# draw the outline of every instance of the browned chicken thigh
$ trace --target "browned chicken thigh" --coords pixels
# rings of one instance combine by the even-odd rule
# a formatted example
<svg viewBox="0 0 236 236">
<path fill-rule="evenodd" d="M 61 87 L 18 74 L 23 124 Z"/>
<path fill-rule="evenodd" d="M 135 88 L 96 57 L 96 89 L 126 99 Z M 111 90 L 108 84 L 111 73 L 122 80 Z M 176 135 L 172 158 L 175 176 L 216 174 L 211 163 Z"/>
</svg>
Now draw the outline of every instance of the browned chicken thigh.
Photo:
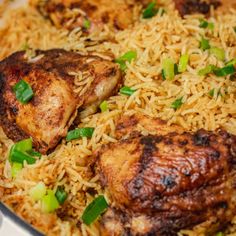
<svg viewBox="0 0 236 236">
<path fill-rule="evenodd" d="M 36 51 L 36 57 L 32 59 L 28 59 L 25 52 L 17 52 L 0 62 L 0 124 L 7 136 L 15 141 L 31 136 L 35 146 L 40 152 L 45 153 L 50 149 L 54 148 L 61 138 L 65 136 L 70 126 L 76 117 L 78 108 L 86 109 L 94 104 L 98 105 L 102 101 L 116 91 L 121 82 L 121 74 L 118 66 L 114 63 L 95 56 L 83 56 L 77 53 L 67 51 L 59 49 L 44 51 Z M 22 79 L 25 80 L 31 86 L 35 96 L 27 104 L 23 104 L 18 101 L 13 91 L 13 86 Z"/>
<path fill-rule="evenodd" d="M 210 12 L 211 7 L 215 8 L 213 9 L 228 10 L 230 6 L 231 7 L 236 7 L 236 0 L 174 0 L 175 5 L 181 16 L 183 16 L 187 14 L 201 13 L 202 14 L 209 14 Z"/>
<path fill-rule="evenodd" d="M 139 116 L 130 116 L 120 121 L 117 127 L 119 136 L 122 132 L 125 138 L 115 143 L 111 143 L 101 148 L 97 155 L 98 159 L 98 168 L 102 183 L 109 193 L 113 202 L 112 206 L 104 215 L 102 219 L 103 230 L 102 235 L 151 235 L 176 235 L 179 230 L 211 219 L 223 225 L 231 220 L 235 214 L 236 206 L 236 137 L 224 131 L 209 132 L 202 130 L 195 132 L 185 132 L 176 126 L 168 126 L 162 120 Z M 146 131 L 153 134 L 143 135 Z M 142 124 L 138 129 L 137 124 Z"/>
<path fill-rule="evenodd" d="M 143 2 L 147 2 L 146 0 L 142 0 L 137 1 L 133 0 L 115 0 L 111 1 L 107 0 L 47 0 L 42 3 L 39 1 L 38 7 L 40 11 L 43 15 L 47 17 L 58 27 L 62 27 L 66 28 L 70 30 L 77 27 L 80 27 L 92 30 L 99 28 L 99 29 L 105 24 L 113 28 L 120 29 L 125 29 L 135 21 L 134 6 L 141 6 Z M 87 23 L 92 25 L 90 26 L 85 24 Z"/>
</svg>

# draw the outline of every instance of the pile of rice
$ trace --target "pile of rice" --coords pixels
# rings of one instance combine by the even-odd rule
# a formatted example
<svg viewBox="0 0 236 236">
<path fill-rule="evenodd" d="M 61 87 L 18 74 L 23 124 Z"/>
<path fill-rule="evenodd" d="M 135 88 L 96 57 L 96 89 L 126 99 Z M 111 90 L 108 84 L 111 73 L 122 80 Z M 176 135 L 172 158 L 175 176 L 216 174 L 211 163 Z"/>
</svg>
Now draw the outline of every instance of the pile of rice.
<svg viewBox="0 0 236 236">
<path fill-rule="evenodd" d="M 209 21 L 214 23 L 214 30 L 203 29 L 199 27 L 199 19 L 204 17 L 200 15 L 188 16 L 184 19 L 180 18 L 171 1 L 167 0 L 163 3 L 167 13 L 162 16 L 158 15 L 148 20 L 141 19 L 131 28 L 121 32 L 115 33 L 105 28 L 103 32 L 84 37 L 79 28 L 71 32 L 57 29 L 47 21 L 31 6 L 10 11 L 6 16 L 5 25 L 0 31 L 0 60 L 14 52 L 22 49 L 26 43 L 34 49 L 64 48 L 85 53 L 93 51 L 105 57 L 112 55 L 118 57 L 130 50 L 135 50 L 138 56 L 136 60 L 129 64 L 126 73 L 124 83 L 137 91 L 129 97 L 121 94 L 108 98 L 109 111 L 93 115 L 83 119 L 79 127 L 95 127 L 95 132 L 91 139 L 84 138 L 67 143 L 63 140 L 53 153 L 43 157 L 33 165 L 26 165 L 15 179 L 11 179 L 11 168 L 7 159 L 9 148 L 12 144 L 0 129 L 0 199 L 29 222 L 48 235 L 99 235 L 99 221 L 89 227 L 81 223 L 80 218 L 86 206 L 93 200 L 94 192 L 104 194 L 99 183 L 99 177 L 87 166 L 93 159 L 92 153 L 103 144 L 110 142 L 116 142 L 115 131 L 115 123 L 122 114 L 133 114 L 138 112 L 154 117 L 158 117 L 171 123 L 179 124 L 187 130 L 194 131 L 201 128 L 212 130 L 223 128 L 236 135 L 236 82 L 229 79 L 210 75 L 204 78 L 198 75 L 199 70 L 210 64 L 221 67 L 225 65 L 207 52 L 199 49 L 199 42 L 203 34 L 209 39 L 211 45 L 225 49 L 227 61 L 236 57 L 236 34 L 234 30 L 236 23 L 236 10 L 230 9 L 224 14 L 219 14 L 212 9 Z M 66 190 L 69 194 L 67 201 L 57 213 L 47 214 L 41 212 L 40 205 L 32 201 L 28 191 L 40 181 L 44 182 L 48 188 L 55 189 L 60 185 L 64 185 Z M 190 55 L 190 61 L 186 71 L 178 75 L 171 81 L 163 81 L 161 77 L 162 61 L 166 58 L 171 58 L 177 63 L 181 55 L 186 53 Z M 206 235 L 207 222 L 190 230 L 183 230 L 180 235 Z M 183 97 L 183 105 L 176 111 L 170 107 L 174 100 Z M 236 218 L 226 231 L 227 235 L 235 235 L 236 229 Z M 214 97 L 209 96 L 209 91 L 215 89 Z M 88 44 L 87 37 L 91 39 Z"/>
</svg>

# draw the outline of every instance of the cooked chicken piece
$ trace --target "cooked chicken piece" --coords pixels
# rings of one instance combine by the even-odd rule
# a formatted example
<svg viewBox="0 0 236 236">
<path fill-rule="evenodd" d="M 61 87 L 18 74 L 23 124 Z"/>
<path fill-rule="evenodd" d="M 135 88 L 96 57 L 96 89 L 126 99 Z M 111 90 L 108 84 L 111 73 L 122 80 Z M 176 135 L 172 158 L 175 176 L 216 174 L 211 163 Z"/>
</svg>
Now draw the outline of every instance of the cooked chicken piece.
<svg viewBox="0 0 236 236">
<path fill-rule="evenodd" d="M 97 104 L 115 92 L 121 82 L 121 74 L 118 66 L 114 63 L 95 56 L 83 56 L 73 52 L 69 52 L 59 49 L 44 51 L 36 51 L 36 58 L 28 60 L 25 52 L 17 52 L 0 62 L 0 124 L 7 136 L 15 141 L 18 141 L 30 136 L 33 138 L 34 145 L 40 152 L 45 153 L 56 146 L 60 139 L 66 135 L 68 129 L 77 115 L 77 109 L 81 108 L 85 109 L 95 103 Z M 20 103 L 16 98 L 12 88 L 21 79 L 25 80 L 32 88 L 34 92 L 34 96 L 32 100 L 25 105 Z M 80 75 L 77 79 L 76 74 Z M 83 80 L 79 81 L 80 76 Z"/>
<path fill-rule="evenodd" d="M 231 135 L 225 131 L 208 132 L 203 130 L 194 133 L 184 132 L 176 127 L 166 127 L 165 122 L 149 118 L 145 117 L 143 122 L 140 115 L 137 119 L 155 134 L 136 135 L 102 147 L 97 153 L 98 161 L 98 171 L 100 175 L 102 184 L 110 194 L 113 204 L 102 219 L 103 230 L 102 235 L 145 235 L 176 235 L 178 230 L 189 227 L 213 218 L 223 225 L 231 220 L 235 214 L 236 206 L 236 136 Z M 124 123 L 124 132 L 131 133 L 137 129 L 136 124 L 131 121 L 129 127 L 126 116 Z M 136 119 L 131 117 L 130 121 Z"/>
<path fill-rule="evenodd" d="M 118 139 L 136 136 L 140 136 L 140 133 L 145 134 L 157 134 L 157 131 L 159 135 L 165 135 L 171 132 L 175 132 L 182 133 L 185 131 L 180 126 L 174 125 L 168 126 L 165 121 L 162 120 L 157 118 L 150 118 L 150 117 L 139 114 L 134 114 L 136 115 L 128 116 L 123 116 L 118 122 L 116 126 L 116 135 L 117 139 Z"/>
<path fill-rule="evenodd" d="M 90 31 L 99 28 L 99 29 L 105 24 L 117 29 L 125 29 L 136 20 L 134 12 L 134 6 L 141 6 L 142 2 L 148 2 L 145 0 L 141 0 L 137 1 L 133 0 L 115 0 L 111 1 L 107 0 L 48 0 L 42 3 L 39 1 L 38 7 L 40 11 L 43 15 L 47 17 L 58 27 L 62 27 L 66 28 L 70 30 L 78 27 L 89 28 Z M 86 23 L 88 19 L 91 23 L 91 27 L 87 27 L 85 21 Z"/>
<path fill-rule="evenodd" d="M 215 8 L 216 9 L 224 10 L 228 10 L 230 6 L 231 7 L 236 7 L 236 0 L 200 0 L 202 1 L 196 0 L 174 0 L 176 7 L 176 8 L 179 12 L 181 16 L 183 16 L 187 14 L 199 13 L 204 14 L 209 14 L 211 6 Z"/>
<path fill-rule="evenodd" d="M 210 12 L 210 7 L 212 6 L 215 8 L 219 7 L 221 5 L 221 1 L 219 0 L 208 0 L 210 1 L 204 0 L 200 0 L 202 1 L 196 0 L 174 0 L 176 7 L 179 12 L 181 16 L 188 14 L 198 13 L 207 14 Z"/>
</svg>

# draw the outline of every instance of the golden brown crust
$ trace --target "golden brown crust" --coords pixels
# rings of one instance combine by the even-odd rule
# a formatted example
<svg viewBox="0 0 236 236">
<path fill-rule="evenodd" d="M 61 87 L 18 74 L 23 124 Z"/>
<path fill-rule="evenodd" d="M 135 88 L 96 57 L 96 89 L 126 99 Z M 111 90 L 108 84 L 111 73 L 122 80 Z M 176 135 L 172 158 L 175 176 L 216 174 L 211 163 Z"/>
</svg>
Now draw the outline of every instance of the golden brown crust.
<svg viewBox="0 0 236 236">
<path fill-rule="evenodd" d="M 140 5 L 148 1 L 140 1 L 128 0 L 130 1 L 122 0 L 115 0 L 111 1 L 105 0 L 65 0 L 61 1 L 55 0 L 48 0 L 42 5 L 39 4 L 38 7 L 41 13 L 47 17 L 58 27 L 64 27 L 70 30 L 77 27 L 83 27 L 84 19 L 89 19 L 92 24 L 91 29 L 101 28 L 105 24 L 110 26 L 116 29 L 125 29 L 134 22 L 134 18 L 133 9 L 135 5 Z M 72 12 L 70 15 L 69 11 L 74 9 L 78 9 L 84 11 L 85 15 L 77 13 L 76 17 L 72 17 Z"/>
<path fill-rule="evenodd" d="M 235 185 L 236 179 L 236 155 L 235 151 L 236 145 L 236 137 L 220 130 L 214 133 L 201 130 L 195 133 L 186 132 L 182 133 L 177 130 L 171 131 L 165 134 L 158 134 L 158 126 L 151 122 L 155 119 L 149 119 L 149 125 L 153 124 L 157 131 L 155 135 L 138 135 L 130 137 L 108 145 L 102 148 L 98 154 L 98 163 L 102 184 L 108 189 L 114 203 L 114 208 L 119 210 L 120 219 L 121 223 L 129 222 L 129 225 L 123 224 L 124 230 L 129 230 L 134 235 L 138 234 L 143 235 L 147 233 L 160 232 L 156 235 L 169 235 L 183 228 L 189 227 L 214 217 L 221 223 L 229 222 L 232 218 L 236 209 L 236 203 L 234 197 L 236 193 L 236 189 Z M 148 228 L 139 229 L 139 218 L 147 222 Z M 134 125 L 131 121 L 131 129 L 135 129 Z M 121 217 L 122 213 L 126 217 L 125 221 L 122 220 L 124 216 Z M 104 220 L 103 224 L 108 225 Z"/>
<path fill-rule="evenodd" d="M 43 153 L 46 153 L 48 149 L 54 148 L 61 138 L 65 136 L 69 127 L 75 118 L 77 112 L 77 108 L 82 106 L 85 107 L 98 102 L 114 93 L 121 82 L 121 74 L 117 65 L 109 61 L 93 56 L 82 56 L 78 54 L 59 49 L 44 51 L 36 51 L 36 57 L 33 61 L 28 60 L 24 52 L 18 52 L 3 60 L 0 64 L 0 78 L 1 82 L 0 95 L 0 124 L 9 138 L 18 141 L 24 138 L 31 136 L 33 139 L 35 147 Z M 24 105 L 17 101 L 12 88 L 21 78 L 30 84 L 34 92 L 34 97 L 28 104 Z M 76 73 L 87 73 L 92 79 L 90 86 L 81 94 L 75 92 L 75 75 L 71 75 L 71 72 Z M 103 86 L 101 95 L 97 91 L 99 87 Z M 113 84 L 110 87 L 106 84 Z"/>
</svg>

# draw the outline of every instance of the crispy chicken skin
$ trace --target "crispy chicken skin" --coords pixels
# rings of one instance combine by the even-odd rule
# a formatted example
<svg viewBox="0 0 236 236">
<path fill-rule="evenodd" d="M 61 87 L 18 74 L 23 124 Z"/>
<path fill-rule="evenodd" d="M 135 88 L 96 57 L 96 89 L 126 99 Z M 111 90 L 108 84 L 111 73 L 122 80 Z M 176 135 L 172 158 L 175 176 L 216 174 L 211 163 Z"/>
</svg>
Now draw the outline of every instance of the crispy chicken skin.
<svg viewBox="0 0 236 236">
<path fill-rule="evenodd" d="M 25 52 L 17 52 L 0 62 L 0 124 L 7 136 L 15 141 L 18 141 L 30 136 L 33 138 L 35 148 L 44 153 L 55 147 L 62 137 L 66 135 L 68 129 L 77 115 L 77 109 L 82 107 L 84 109 L 103 100 L 115 92 L 121 82 L 121 74 L 118 67 L 115 63 L 105 60 L 95 56 L 82 56 L 77 53 L 67 51 L 59 49 L 44 51 L 36 51 L 36 57 L 32 60 L 28 60 L 26 56 Z M 34 92 L 34 96 L 32 100 L 25 105 L 21 104 L 16 98 L 11 88 L 22 79 L 30 84 Z M 70 73 L 77 73 L 78 72 L 88 74 L 92 79 L 90 86 L 81 94 L 74 92 L 78 89 L 74 83 L 76 77 Z"/>
<path fill-rule="evenodd" d="M 211 7 L 213 7 L 215 9 L 217 9 L 225 11 L 225 10 L 228 11 L 229 7 L 236 7 L 236 0 L 174 0 L 175 5 L 181 16 L 183 16 L 189 14 L 199 13 L 204 14 L 209 14 L 210 12 Z"/>
<path fill-rule="evenodd" d="M 207 14 L 210 12 L 210 7 L 212 6 L 215 8 L 219 7 L 221 5 L 221 1 L 219 0 L 212 0 L 208 1 L 204 0 L 174 0 L 174 2 L 176 6 L 176 8 L 179 12 L 181 16 L 188 14 L 198 13 Z"/>
<path fill-rule="evenodd" d="M 92 22 L 91 29 L 101 28 L 104 23 L 116 29 L 125 29 L 134 22 L 134 18 L 133 9 L 136 4 L 140 5 L 147 0 L 142 0 L 137 1 L 133 0 L 115 0 L 111 1 L 107 0 L 47 0 L 42 4 L 38 4 L 38 8 L 43 15 L 47 17 L 58 27 L 62 27 L 66 28 L 70 30 L 79 26 L 83 27 L 85 18 Z M 73 15 L 69 12 L 71 9 L 78 10 L 78 9 L 83 11 L 83 13 L 79 12 Z"/>
<path fill-rule="evenodd" d="M 222 225 L 229 221 L 233 218 L 236 208 L 235 196 L 236 192 L 236 137 L 224 131 L 208 132 L 204 130 L 200 130 L 194 133 L 184 131 L 176 126 L 169 127 L 161 120 L 143 117 L 146 130 L 152 126 L 152 130 L 155 134 L 139 135 L 133 121 L 143 121 L 141 116 L 132 116 L 120 121 L 118 125 L 124 124 L 123 134 L 130 134 L 116 143 L 111 143 L 103 147 L 97 152 L 98 162 L 98 171 L 100 175 L 102 184 L 108 191 L 114 204 L 102 218 L 103 235 L 122 235 L 127 233 L 131 235 L 176 235 L 178 230 L 189 227 L 213 218 Z M 126 125 L 128 120 L 133 120 L 130 125 Z M 118 127 L 119 133 L 122 127 Z"/>
</svg>

